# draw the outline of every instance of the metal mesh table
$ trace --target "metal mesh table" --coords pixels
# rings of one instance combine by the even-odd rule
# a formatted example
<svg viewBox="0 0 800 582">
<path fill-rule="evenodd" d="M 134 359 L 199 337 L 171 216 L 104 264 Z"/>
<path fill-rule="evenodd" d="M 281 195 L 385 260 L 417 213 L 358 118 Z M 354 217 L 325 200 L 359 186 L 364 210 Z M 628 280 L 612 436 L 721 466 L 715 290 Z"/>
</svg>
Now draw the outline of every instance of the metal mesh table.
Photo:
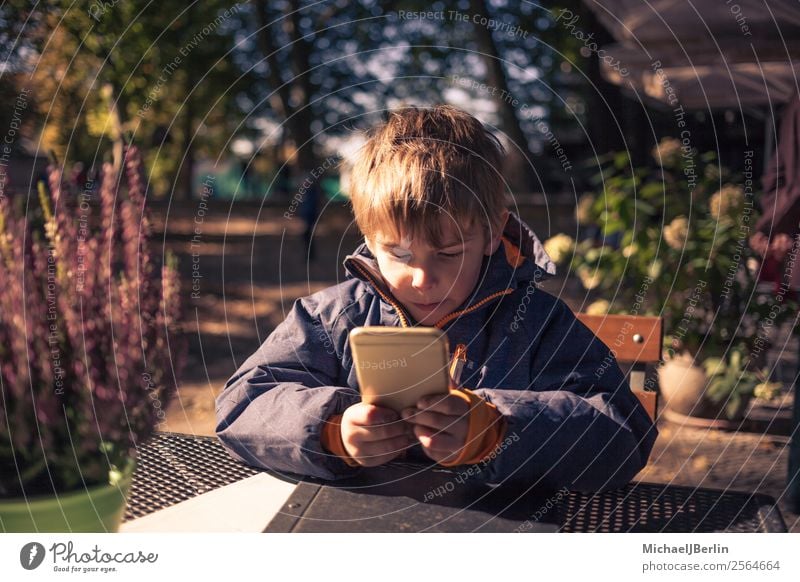
<svg viewBox="0 0 800 582">
<path fill-rule="evenodd" d="M 559 501 L 550 518 L 558 521 L 561 532 L 786 532 L 786 527 L 774 500 L 766 495 L 637 482 L 618 490 L 594 494 L 570 492 Z M 246 466 L 231 458 L 216 438 L 168 433 L 159 433 L 140 448 L 138 464 L 129 496 L 125 520 L 134 519 L 259 473 L 259 469 Z"/>
<path fill-rule="evenodd" d="M 169 433 L 158 433 L 139 449 L 137 465 L 128 499 L 128 503 L 124 517 L 125 521 L 140 517 L 259 473 L 259 470 L 242 464 L 231 458 L 216 438 Z"/>
<path fill-rule="evenodd" d="M 622 489 L 593 495 L 571 492 L 562 506 L 563 523 L 560 531 L 573 532 L 783 532 L 787 531 L 775 500 L 765 495 L 639 482 L 630 484 Z"/>
</svg>

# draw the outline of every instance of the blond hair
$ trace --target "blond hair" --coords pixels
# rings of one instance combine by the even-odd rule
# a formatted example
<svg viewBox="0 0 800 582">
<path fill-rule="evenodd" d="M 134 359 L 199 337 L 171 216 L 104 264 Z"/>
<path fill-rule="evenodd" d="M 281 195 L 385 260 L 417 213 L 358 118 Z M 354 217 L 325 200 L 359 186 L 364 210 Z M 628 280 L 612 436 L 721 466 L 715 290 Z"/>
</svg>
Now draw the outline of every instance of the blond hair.
<svg viewBox="0 0 800 582">
<path fill-rule="evenodd" d="M 376 233 L 388 231 L 397 236 L 420 237 L 433 246 L 442 246 L 442 218 L 452 218 L 459 228 L 471 228 L 478 223 L 494 236 L 506 207 L 506 194 L 500 170 L 505 151 L 498 140 L 473 116 L 452 106 L 437 106 L 432 108 L 407 107 L 391 112 L 387 121 L 375 129 L 358 155 L 352 170 L 350 182 L 350 195 L 356 222 L 363 234 L 372 240 Z"/>
</svg>

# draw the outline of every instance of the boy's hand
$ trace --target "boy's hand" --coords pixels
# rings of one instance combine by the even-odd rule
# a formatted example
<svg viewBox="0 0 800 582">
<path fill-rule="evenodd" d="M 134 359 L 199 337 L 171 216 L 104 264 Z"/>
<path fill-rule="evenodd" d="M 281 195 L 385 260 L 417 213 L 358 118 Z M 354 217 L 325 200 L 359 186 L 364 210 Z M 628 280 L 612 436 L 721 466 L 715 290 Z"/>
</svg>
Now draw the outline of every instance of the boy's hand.
<svg viewBox="0 0 800 582">
<path fill-rule="evenodd" d="M 394 410 L 360 402 L 346 409 L 341 419 L 341 435 L 344 446 L 349 455 L 362 466 L 370 467 L 384 464 L 394 459 L 415 442 L 407 424 L 403 422 Z"/>
<path fill-rule="evenodd" d="M 438 463 L 452 461 L 456 459 L 465 445 L 469 427 L 470 408 L 465 400 L 452 394 L 422 397 L 417 403 L 417 408 L 408 408 L 402 411 L 402 418 L 414 427 L 414 432 L 427 456 Z"/>
</svg>

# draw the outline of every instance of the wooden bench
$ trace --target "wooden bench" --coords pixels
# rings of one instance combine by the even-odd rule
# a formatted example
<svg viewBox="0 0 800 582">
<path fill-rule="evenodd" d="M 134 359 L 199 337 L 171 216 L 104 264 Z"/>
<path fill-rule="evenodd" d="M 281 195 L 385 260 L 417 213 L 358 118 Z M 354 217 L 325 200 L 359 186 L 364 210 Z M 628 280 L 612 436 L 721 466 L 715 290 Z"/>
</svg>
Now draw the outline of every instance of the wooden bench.
<svg viewBox="0 0 800 582">
<path fill-rule="evenodd" d="M 661 360 L 663 340 L 663 321 L 661 317 L 651 316 L 605 315 L 590 315 L 583 313 L 576 313 L 577 319 L 589 328 L 612 352 L 619 363 L 631 365 L 629 380 L 632 391 L 638 398 L 654 422 L 657 412 L 657 390 L 649 389 L 644 385 L 647 364 L 657 364 Z"/>
</svg>

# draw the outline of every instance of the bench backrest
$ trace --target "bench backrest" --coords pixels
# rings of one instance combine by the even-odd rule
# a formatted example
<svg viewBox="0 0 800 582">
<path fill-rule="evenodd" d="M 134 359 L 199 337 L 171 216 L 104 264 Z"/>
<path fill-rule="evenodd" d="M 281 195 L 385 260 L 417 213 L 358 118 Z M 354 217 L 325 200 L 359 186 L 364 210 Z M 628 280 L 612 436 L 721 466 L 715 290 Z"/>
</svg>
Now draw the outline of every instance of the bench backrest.
<svg viewBox="0 0 800 582">
<path fill-rule="evenodd" d="M 575 316 L 611 349 L 618 362 L 632 365 L 629 379 L 632 391 L 639 399 L 653 420 L 655 420 L 657 411 L 657 391 L 645 389 L 645 374 L 647 364 L 657 364 L 661 359 L 663 339 L 663 321 L 661 317 L 653 316 L 607 315 L 591 315 L 579 313 Z"/>
</svg>

